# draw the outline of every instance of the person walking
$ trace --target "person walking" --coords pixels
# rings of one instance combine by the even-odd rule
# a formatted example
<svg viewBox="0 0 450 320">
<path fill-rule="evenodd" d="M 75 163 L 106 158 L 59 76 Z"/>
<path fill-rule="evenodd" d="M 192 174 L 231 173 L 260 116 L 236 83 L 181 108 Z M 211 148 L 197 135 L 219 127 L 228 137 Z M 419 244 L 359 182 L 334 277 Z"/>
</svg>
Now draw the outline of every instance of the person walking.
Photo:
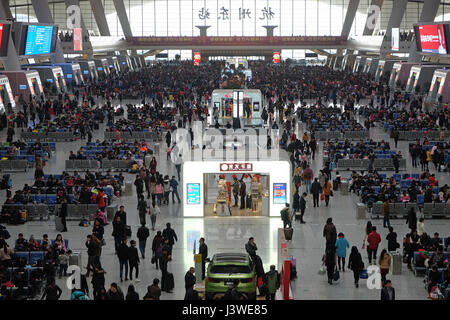
<svg viewBox="0 0 450 320">
<path fill-rule="evenodd" d="M 397 241 L 397 233 L 395 232 L 394 231 L 393 227 L 389 227 L 389 232 L 387 236 L 386 235 L 386 239 L 388 242 L 388 251 L 393 252 L 391 251 L 396 251 L 400 246 Z"/>
<path fill-rule="evenodd" d="M 372 232 L 368 235 L 367 239 L 368 245 L 369 264 L 372 264 L 372 257 L 373 259 L 374 264 L 376 263 L 376 259 L 377 251 L 379 244 L 381 240 L 380 234 L 376 232 L 376 226 L 372 226 Z"/>
<path fill-rule="evenodd" d="M 92 235 L 88 235 L 85 243 L 86 249 L 87 247 L 88 260 L 86 268 L 87 269 L 86 276 L 88 278 L 91 270 L 92 272 L 95 268 L 94 262 L 96 257 L 97 251 L 97 247 L 96 249 L 97 244 L 92 240 Z"/>
<path fill-rule="evenodd" d="M 144 224 L 141 224 L 141 226 L 138 230 L 137 233 L 137 237 L 139 241 L 139 251 L 140 249 L 142 259 L 145 259 L 145 254 L 146 244 L 147 240 L 150 235 L 149 229 L 145 226 L 145 222 Z"/>
<path fill-rule="evenodd" d="M 172 176 L 172 179 L 170 181 L 170 186 L 172 190 L 172 200 L 174 204 L 175 202 L 174 196 L 176 196 L 179 204 L 181 201 L 177 190 L 178 188 L 179 183 L 176 181 L 175 176 Z"/>
<path fill-rule="evenodd" d="M 199 254 L 203 255 L 202 256 L 202 280 L 206 279 L 205 278 L 206 270 L 206 260 L 208 256 L 208 248 L 205 242 L 205 240 L 202 236 L 199 241 Z"/>
<path fill-rule="evenodd" d="M 355 288 L 356 287 L 357 289 L 359 287 L 359 283 L 360 273 L 364 268 L 364 264 L 362 260 L 361 254 L 358 251 L 357 247 L 353 246 L 351 249 L 351 252 L 349 257 L 348 268 L 349 269 L 353 271 Z"/>
<path fill-rule="evenodd" d="M 143 193 L 144 189 L 144 183 L 142 179 L 141 179 L 139 175 L 136 175 L 136 178 L 134 184 L 135 185 L 138 199 L 140 199 Z"/>
<path fill-rule="evenodd" d="M 411 207 L 407 214 L 406 223 L 411 230 L 411 234 L 414 230 L 417 230 L 417 216 L 414 208 L 412 207 Z"/>
<path fill-rule="evenodd" d="M 155 231 L 156 220 L 158 215 L 160 215 L 160 209 L 153 200 L 152 204 L 149 209 L 150 216 L 152 227 L 152 231 Z"/>
<path fill-rule="evenodd" d="M 306 208 L 306 198 L 307 194 L 304 192 L 300 198 L 299 202 L 300 216 L 300 223 L 303 224 L 306 222 L 303 219 Z"/>
<path fill-rule="evenodd" d="M 302 178 L 305 183 L 306 193 L 309 193 L 311 189 L 311 185 L 314 178 L 314 176 L 313 172 L 310 168 L 309 165 L 307 165 L 305 170 L 303 171 Z"/>
<path fill-rule="evenodd" d="M 175 242 L 175 241 L 179 241 L 175 232 L 171 227 L 171 224 L 169 223 L 166 224 L 166 229 L 163 230 L 162 235 L 163 238 L 168 239 L 169 249 L 169 255 L 173 254 L 172 253 L 172 249 Z"/>
<path fill-rule="evenodd" d="M 325 237 L 326 241 L 326 245 L 334 248 L 335 246 L 336 241 L 337 237 L 337 233 L 336 228 L 332 221 L 332 218 L 328 218 L 324 227 L 323 232 L 323 237 Z"/>
<path fill-rule="evenodd" d="M 93 272 L 93 276 L 91 282 L 91 283 L 93 287 L 93 294 L 94 300 L 97 300 L 99 295 L 103 288 L 104 291 L 105 281 L 105 273 L 106 273 L 98 263 L 94 268 Z"/>
<path fill-rule="evenodd" d="M 327 269 L 327 274 L 328 282 L 331 286 L 332 285 L 333 277 L 336 267 L 336 253 L 334 245 L 331 245 L 327 244 L 325 253 L 324 258 L 324 262 Z"/>
<path fill-rule="evenodd" d="M 328 207 L 329 203 L 330 196 L 332 195 L 332 185 L 328 178 L 326 178 L 325 181 L 323 189 L 323 191 L 325 199 L 326 207 Z"/>
<path fill-rule="evenodd" d="M 311 186 L 311 193 L 313 197 L 313 206 L 315 207 L 319 207 L 319 198 L 321 191 L 322 193 L 322 188 L 317 178 L 315 178 L 314 181 Z"/>
<path fill-rule="evenodd" d="M 142 194 L 138 202 L 137 207 L 139 215 L 140 224 L 143 225 L 147 224 L 146 223 L 147 206 L 147 202 Z"/>
<path fill-rule="evenodd" d="M 137 271 L 135 272 L 136 276 L 135 281 L 140 283 L 139 276 L 139 267 L 140 261 L 139 257 L 138 250 L 136 247 L 136 243 L 135 239 L 130 241 L 130 246 L 128 249 L 128 259 L 130 268 L 130 281 L 134 280 L 132 276 L 134 268 Z"/>
<path fill-rule="evenodd" d="M 382 208 L 383 222 L 383 227 L 386 228 L 390 227 L 390 222 L 389 217 L 390 213 L 389 202 L 391 202 L 387 198 L 383 204 Z"/>
<path fill-rule="evenodd" d="M 345 267 L 346 249 L 350 247 L 348 242 L 343 233 L 339 233 L 339 234 L 335 244 L 337 257 L 338 257 L 338 266 L 340 271 L 341 269 L 341 260 L 342 262 L 342 271 L 345 272 Z"/>
<path fill-rule="evenodd" d="M 114 237 L 115 245 L 115 249 L 117 255 L 118 250 L 123 238 L 126 238 L 126 232 L 124 223 L 121 220 L 120 216 L 118 216 L 113 223 L 113 231 L 112 236 Z"/>
<path fill-rule="evenodd" d="M 293 197 L 293 203 L 292 201 L 293 206 L 292 208 L 292 212 L 293 220 L 296 216 L 296 214 L 299 210 L 300 198 L 299 192 L 299 189 L 296 187 Z"/>
<path fill-rule="evenodd" d="M 166 292 L 171 293 L 171 289 L 168 282 L 168 263 L 171 259 L 171 255 L 169 253 L 167 249 L 163 249 L 161 257 L 159 259 L 159 264 L 162 275 L 161 276 L 161 286 L 162 290 Z"/>
<path fill-rule="evenodd" d="M 391 262 L 391 258 L 390 254 L 385 250 L 387 249 L 383 249 L 380 254 L 379 259 L 380 270 L 382 283 L 384 285 L 386 281 L 386 275 L 389 271 L 390 266 Z"/>
<path fill-rule="evenodd" d="M 163 238 L 160 231 L 159 230 L 153 239 L 152 244 L 152 260 L 154 260 L 156 265 L 156 269 L 158 269 L 158 265 L 159 259 L 160 258 L 162 254 L 162 250 Z"/>
<path fill-rule="evenodd" d="M 125 281 L 128 281 L 128 272 L 129 252 L 129 248 L 127 245 L 127 240 L 128 239 L 124 238 L 123 239 L 117 250 L 117 255 L 119 260 L 120 268 L 120 281 L 123 282 L 123 270 L 125 266 Z"/>
<path fill-rule="evenodd" d="M 384 301 L 391 301 L 395 300 L 395 290 L 392 286 L 391 280 L 386 280 L 386 282 L 384 286 L 381 291 L 381 300 Z"/>
<path fill-rule="evenodd" d="M 266 298 L 266 300 L 275 300 L 276 293 L 277 291 L 280 287 L 281 283 L 281 277 L 279 273 L 276 269 L 275 265 L 271 265 L 270 267 L 270 271 L 268 272 L 264 275 L 264 279 L 263 281 L 267 289 Z"/>
</svg>

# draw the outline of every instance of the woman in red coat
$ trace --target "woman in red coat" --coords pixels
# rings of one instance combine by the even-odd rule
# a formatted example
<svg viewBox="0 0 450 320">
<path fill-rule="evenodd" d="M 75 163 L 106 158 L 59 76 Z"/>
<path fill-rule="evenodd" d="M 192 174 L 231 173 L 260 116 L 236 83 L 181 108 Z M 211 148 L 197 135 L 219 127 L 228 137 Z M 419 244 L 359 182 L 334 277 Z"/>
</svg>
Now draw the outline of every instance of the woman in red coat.
<svg viewBox="0 0 450 320">
<path fill-rule="evenodd" d="M 104 209 L 106 206 L 105 201 L 103 196 L 104 194 L 103 195 L 103 191 L 101 188 L 98 192 L 98 206 L 101 211 L 104 211 Z"/>
</svg>

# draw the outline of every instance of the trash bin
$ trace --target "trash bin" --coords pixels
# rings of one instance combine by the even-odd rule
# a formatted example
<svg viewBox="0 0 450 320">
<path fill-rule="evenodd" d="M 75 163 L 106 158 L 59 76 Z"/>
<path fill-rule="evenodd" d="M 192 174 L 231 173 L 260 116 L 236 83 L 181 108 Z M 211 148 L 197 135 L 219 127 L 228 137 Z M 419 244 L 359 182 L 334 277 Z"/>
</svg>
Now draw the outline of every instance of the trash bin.
<svg viewBox="0 0 450 320">
<path fill-rule="evenodd" d="M 112 222 L 114 218 L 115 213 L 118 211 L 117 206 L 117 204 L 113 205 L 111 205 L 106 208 L 106 215 L 107 221 L 108 221 Z"/>
<path fill-rule="evenodd" d="M 390 269 L 392 274 L 395 275 L 400 275 L 402 272 L 402 254 L 396 251 L 392 251 L 390 252 L 391 258 L 391 267 Z"/>
<path fill-rule="evenodd" d="M 81 253 L 79 252 L 72 252 L 72 253 L 69 259 L 69 265 L 74 265 L 81 266 Z"/>
<path fill-rule="evenodd" d="M 342 181 L 341 184 L 341 194 L 344 195 L 348 195 L 349 193 L 348 191 L 349 185 L 347 181 Z"/>
<path fill-rule="evenodd" d="M 125 181 L 125 195 L 130 196 L 132 195 L 132 185 L 133 187 L 132 181 Z"/>
<path fill-rule="evenodd" d="M 366 208 L 364 203 L 357 203 L 356 206 L 356 218 L 359 219 L 366 219 Z"/>
</svg>

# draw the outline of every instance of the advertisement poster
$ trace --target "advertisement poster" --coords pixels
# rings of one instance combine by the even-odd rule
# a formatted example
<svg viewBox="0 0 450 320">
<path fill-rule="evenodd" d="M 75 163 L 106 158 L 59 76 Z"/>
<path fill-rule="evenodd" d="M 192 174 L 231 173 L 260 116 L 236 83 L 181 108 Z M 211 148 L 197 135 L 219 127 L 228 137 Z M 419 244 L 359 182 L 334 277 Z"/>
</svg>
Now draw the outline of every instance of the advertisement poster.
<svg viewBox="0 0 450 320">
<path fill-rule="evenodd" d="M 420 25 L 418 28 L 420 37 L 420 41 L 422 52 L 428 53 L 445 54 L 447 53 L 444 29 L 444 25 L 440 24 L 434 25 Z"/>
<path fill-rule="evenodd" d="M 281 58 L 280 56 L 280 52 L 274 52 L 273 55 L 273 63 L 277 64 L 280 63 Z"/>
<path fill-rule="evenodd" d="M 82 29 L 80 28 L 74 28 L 73 31 L 74 50 L 75 51 L 81 51 L 83 50 L 82 35 Z"/>
<path fill-rule="evenodd" d="M 391 49 L 394 51 L 399 51 L 400 37 L 400 29 L 398 28 L 392 28 L 391 43 Z"/>
<path fill-rule="evenodd" d="M 199 65 L 201 61 L 201 53 L 199 52 L 194 52 L 194 65 Z"/>
<path fill-rule="evenodd" d="M 273 186 L 273 204 L 284 204 L 287 202 L 286 187 L 286 183 L 274 183 Z"/>
<path fill-rule="evenodd" d="M 198 183 L 188 183 L 187 186 L 187 204 L 200 204 L 200 184 Z"/>
</svg>

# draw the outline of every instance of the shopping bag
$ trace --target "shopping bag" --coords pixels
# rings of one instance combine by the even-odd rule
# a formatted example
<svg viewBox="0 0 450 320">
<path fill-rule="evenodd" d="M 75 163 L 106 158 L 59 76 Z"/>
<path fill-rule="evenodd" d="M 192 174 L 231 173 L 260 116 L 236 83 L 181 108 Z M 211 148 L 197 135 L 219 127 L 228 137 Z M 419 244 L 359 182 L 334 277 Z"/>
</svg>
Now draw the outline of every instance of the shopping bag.
<svg viewBox="0 0 450 320">
<path fill-rule="evenodd" d="M 323 193 L 322 193 L 320 197 L 320 200 L 323 201 L 324 201 L 325 197 Z"/>
<path fill-rule="evenodd" d="M 339 269 L 336 269 L 333 274 L 333 281 L 338 281 L 340 278 L 340 274 L 338 270 Z"/>
<path fill-rule="evenodd" d="M 321 266 L 318 272 L 318 274 L 322 275 L 326 273 L 326 269 L 325 266 Z"/>
</svg>

